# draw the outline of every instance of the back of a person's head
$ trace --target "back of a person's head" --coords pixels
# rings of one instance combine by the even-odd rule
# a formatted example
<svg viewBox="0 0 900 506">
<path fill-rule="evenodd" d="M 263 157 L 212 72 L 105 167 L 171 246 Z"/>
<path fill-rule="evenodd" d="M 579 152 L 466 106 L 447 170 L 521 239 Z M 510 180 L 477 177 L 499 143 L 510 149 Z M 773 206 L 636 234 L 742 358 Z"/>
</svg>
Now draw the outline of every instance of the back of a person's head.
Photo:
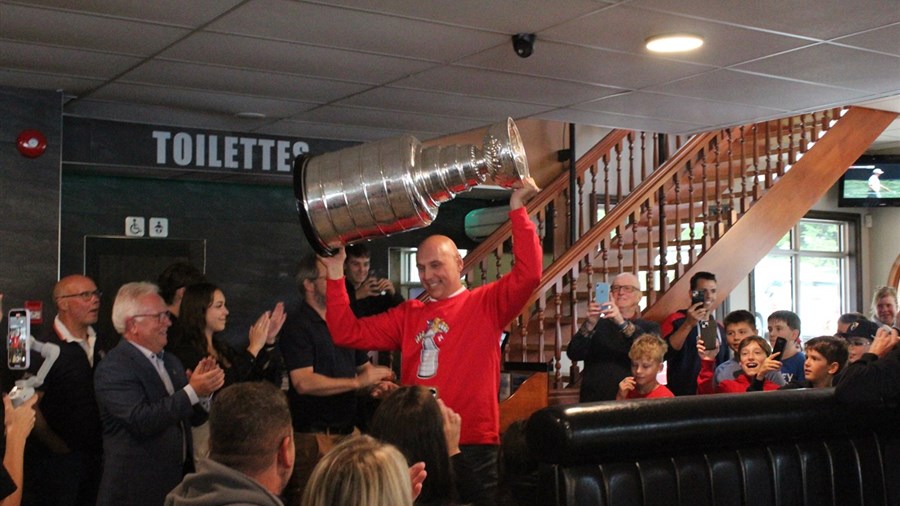
<svg viewBox="0 0 900 506">
<path fill-rule="evenodd" d="M 651 334 L 643 334 L 634 341 L 631 347 L 628 355 L 631 360 L 635 361 L 648 359 L 657 362 L 662 363 L 667 349 L 667 343 L 655 335 Z"/>
<path fill-rule="evenodd" d="M 789 329 L 799 331 L 801 328 L 801 322 L 799 316 L 794 312 L 786 310 L 777 310 L 770 314 L 767 320 L 768 322 L 781 321 L 785 323 Z"/>
<path fill-rule="evenodd" d="M 847 363 L 849 355 L 848 344 L 846 340 L 832 336 L 820 336 L 811 339 L 805 343 L 804 347 L 807 351 L 814 350 L 825 358 L 827 364 L 838 363 L 839 367 L 835 373 L 839 372 L 844 368 Z"/>
<path fill-rule="evenodd" d="M 838 323 L 843 324 L 851 324 L 858 321 L 867 319 L 867 317 L 861 313 L 855 312 L 841 314 L 838 319 Z"/>
<path fill-rule="evenodd" d="M 393 446 L 365 435 L 348 437 L 337 445 L 321 459 L 314 469 L 304 491 L 301 504 L 305 506 L 411 506 L 413 502 L 409 470 L 402 454 Z"/>
<path fill-rule="evenodd" d="M 280 445 L 284 438 L 292 436 L 292 420 L 285 393 L 266 381 L 237 383 L 222 390 L 216 395 L 209 414 L 209 436 L 210 459 L 249 475 L 253 475 L 265 470 L 275 462 Z"/>
<path fill-rule="evenodd" d="M 727 329 L 729 325 L 740 323 L 745 323 L 755 329 L 756 327 L 756 319 L 754 314 L 747 310 L 734 310 L 727 314 L 723 321 L 723 326 Z"/>
<path fill-rule="evenodd" d="M 431 391 L 421 386 L 403 386 L 390 393 L 381 403 L 375 413 L 370 424 L 369 433 L 380 440 L 396 446 L 404 455 L 408 463 L 425 462 L 428 475 L 417 502 L 426 503 L 437 503 L 451 499 L 455 492 L 453 485 L 452 469 L 448 454 L 448 448 L 443 426 L 443 417 L 438 404 Z"/>
<path fill-rule="evenodd" d="M 158 278 L 158 283 L 160 290 L 160 294 L 167 304 L 172 304 L 176 293 L 179 288 L 186 287 L 192 284 L 205 281 L 206 279 L 202 272 L 191 264 L 181 262 L 171 264 L 165 268 Z"/>
</svg>

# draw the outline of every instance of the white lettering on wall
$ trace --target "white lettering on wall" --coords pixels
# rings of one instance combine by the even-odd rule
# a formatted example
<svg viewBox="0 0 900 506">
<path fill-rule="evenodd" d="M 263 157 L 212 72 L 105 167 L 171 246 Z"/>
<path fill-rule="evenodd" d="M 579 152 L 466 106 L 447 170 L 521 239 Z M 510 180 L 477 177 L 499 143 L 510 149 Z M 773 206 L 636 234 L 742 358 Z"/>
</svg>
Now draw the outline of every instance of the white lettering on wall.
<svg viewBox="0 0 900 506">
<path fill-rule="evenodd" d="M 306 142 L 247 137 L 225 136 L 166 131 L 154 129 L 152 136 L 156 143 L 156 163 L 161 166 L 173 163 L 179 166 L 193 166 L 199 168 L 218 168 L 285 172 L 290 172 L 292 159 L 309 151 L 309 146 Z M 255 166 L 258 159 L 260 166 Z"/>
</svg>

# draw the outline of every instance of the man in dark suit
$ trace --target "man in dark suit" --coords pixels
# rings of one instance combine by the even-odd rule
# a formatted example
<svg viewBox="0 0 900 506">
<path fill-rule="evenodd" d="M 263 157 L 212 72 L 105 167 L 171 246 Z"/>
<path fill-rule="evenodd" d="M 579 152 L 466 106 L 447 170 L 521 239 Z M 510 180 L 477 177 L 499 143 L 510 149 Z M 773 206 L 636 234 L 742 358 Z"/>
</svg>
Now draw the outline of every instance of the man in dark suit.
<svg viewBox="0 0 900 506">
<path fill-rule="evenodd" d="M 97 368 L 95 379 L 96 396 L 103 425 L 104 468 L 97 505 L 161 505 L 168 492 L 180 482 L 185 472 L 193 467 L 190 424 L 198 425 L 205 420 L 209 396 L 224 384 L 224 373 L 210 357 L 203 359 L 188 380 L 182 365 L 174 355 L 161 353 L 167 341 L 167 329 L 171 324 L 166 306 L 153 283 L 128 283 L 120 288 L 112 309 L 113 325 L 124 339 L 110 352 Z"/>
</svg>

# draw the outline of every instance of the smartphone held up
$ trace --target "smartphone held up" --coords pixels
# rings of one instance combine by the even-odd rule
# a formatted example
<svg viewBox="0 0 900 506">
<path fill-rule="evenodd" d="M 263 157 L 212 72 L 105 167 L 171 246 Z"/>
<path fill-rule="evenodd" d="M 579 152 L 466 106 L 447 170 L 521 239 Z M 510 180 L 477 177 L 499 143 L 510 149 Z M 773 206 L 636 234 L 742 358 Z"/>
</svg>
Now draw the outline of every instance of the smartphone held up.
<svg viewBox="0 0 900 506">
<path fill-rule="evenodd" d="M 30 365 L 30 354 L 29 337 L 31 334 L 30 324 L 31 320 L 30 310 L 18 308 L 9 310 L 7 317 L 8 322 L 7 345 L 8 360 L 7 361 L 8 368 L 14 370 L 21 370 L 28 369 Z"/>
</svg>

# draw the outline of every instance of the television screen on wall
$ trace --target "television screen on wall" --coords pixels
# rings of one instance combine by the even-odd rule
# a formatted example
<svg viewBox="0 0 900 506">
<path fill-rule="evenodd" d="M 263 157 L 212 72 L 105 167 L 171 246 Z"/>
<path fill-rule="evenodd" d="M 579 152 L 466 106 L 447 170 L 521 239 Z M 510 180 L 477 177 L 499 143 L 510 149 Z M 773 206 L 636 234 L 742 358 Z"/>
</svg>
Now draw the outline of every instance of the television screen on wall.
<svg viewBox="0 0 900 506">
<path fill-rule="evenodd" d="M 867 207 L 900 206 L 900 156 L 870 155 L 862 157 L 850 166 L 839 182 L 839 194 L 838 203 L 840 207 Z"/>
</svg>

